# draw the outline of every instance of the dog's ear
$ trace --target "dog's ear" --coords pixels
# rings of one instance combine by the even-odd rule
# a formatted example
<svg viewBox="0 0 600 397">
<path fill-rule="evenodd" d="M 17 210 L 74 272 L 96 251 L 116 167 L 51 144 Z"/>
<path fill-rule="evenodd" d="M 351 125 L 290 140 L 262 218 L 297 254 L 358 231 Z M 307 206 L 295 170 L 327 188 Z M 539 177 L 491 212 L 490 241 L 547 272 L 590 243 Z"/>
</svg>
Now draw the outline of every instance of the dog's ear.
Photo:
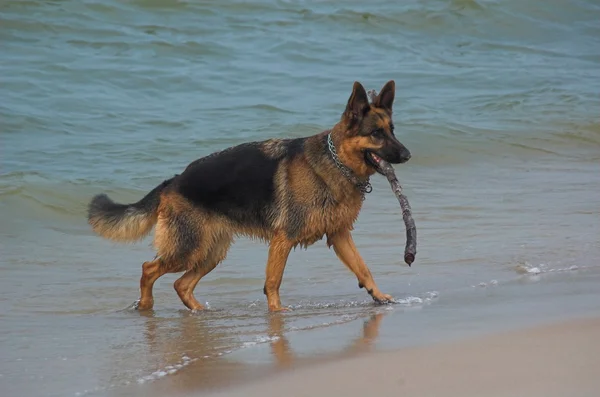
<svg viewBox="0 0 600 397">
<path fill-rule="evenodd" d="M 374 98 L 373 103 L 374 107 L 382 108 L 392 114 L 392 109 L 395 96 L 395 81 L 390 79 L 383 87 L 379 94 Z"/>
<path fill-rule="evenodd" d="M 344 114 L 349 120 L 351 122 L 357 121 L 363 117 L 367 112 L 371 108 L 368 99 L 367 94 L 363 86 L 357 81 L 355 81 L 353 86 L 353 90 L 351 95 L 348 101 Z"/>
</svg>

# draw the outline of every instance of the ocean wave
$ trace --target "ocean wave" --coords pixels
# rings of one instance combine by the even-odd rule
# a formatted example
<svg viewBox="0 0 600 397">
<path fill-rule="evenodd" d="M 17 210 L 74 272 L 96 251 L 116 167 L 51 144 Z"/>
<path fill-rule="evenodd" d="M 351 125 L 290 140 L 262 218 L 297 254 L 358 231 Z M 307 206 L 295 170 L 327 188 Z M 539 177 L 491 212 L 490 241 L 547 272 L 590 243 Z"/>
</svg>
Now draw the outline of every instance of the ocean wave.
<svg viewBox="0 0 600 397">
<path fill-rule="evenodd" d="M 567 141 L 600 146 L 600 123 L 596 122 L 590 123 L 562 123 L 560 130 L 552 135 L 555 137 Z"/>
<path fill-rule="evenodd" d="M 502 24 L 507 31 L 529 26 L 534 22 L 538 24 L 546 24 L 555 28 L 561 21 L 561 5 L 556 5 L 550 9 L 538 7 L 534 2 L 513 3 L 509 4 L 486 1 L 466 0 L 455 0 L 444 2 L 430 2 L 426 4 L 416 1 L 404 2 L 400 4 L 381 2 L 375 4 L 361 3 L 351 3 L 340 6 L 326 1 L 308 8 L 305 2 L 261 1 L 235 1 L 207 3 L 173 0 L 133 0 L 128 2 L 109 1 L 80 4 L 73 2 L 63 2 L 67 12 L 77 20 L 90 20 L 107 23 L 116 15 L 138 14 L 142 12 L 148 15 L 157 15 L 162 12 L 168 12 L 174 15 L 198 15 L 204 17 L 215 17 L 223 15 L 242 15 L 248 18 L 260 17 L 263 26 L 273 24 L 280 27 L 300 24 L 298 18 L 310 22 L 343 23 L 354 29 L 362 25 L 374 28 L 398 28 L 446 34 L 448 29 L 469 32 L 482 31 L 491 24 Z M 51 12 L 61 12 L 60 8 L 42 1 L 11 1 L 2 2 L 4 8 L 13 11 L 39 9 Z M 586 13 L 591 17 L 597 10 L 592 2 L 579 2 L 569 5 L 570 16 L 574 13 Z M 142 24 L 137 25 L 147 31 L 167 31 L 172 28 L 155 24 Z M 39 24 L 28 26 L 33 29 L 46 28 Z M 64 24 L 63 28 L 81 28 L 70 24 Z M 171 33 L 183 32 L 179 30 Z M 132 18 L 133 23 L 138 22 Z"/>
<path fill-rule="evenodd" d="M 0 198 L 3 203 L 3 210 L 14 216 L 33 216 L 41 218 L 50 217 L 68 220 L 75 217 L 85 219 L 88 203 L 92 196 L 103 190 L 114 193 L 113 189 L 103 189 L 84 182 L 78 183 L 66 181 L 54 180 L 39 172 L 26 172 L 16 171 L 0 175 Z M 143 196 L 144 192 L 125 187 L 119 190 L 119 196 L 125 201 L 135 202 Z"/>
<path fill-rule="evenodd" d="M 267 113 L 273 112 L 278 113 L 285 113 L 290 114 L 294 113 L 293 111 L 276 106 L 272 104 L 258 103 L 258 104 L 230 107 L 218 107 L 207 109 L 207 111 L 216 112 L 225 112 L 232 111 L 238 109 L 242 109 L 254 111 L 263 111 Z"/>
<path fill-rule="evenodd" d="M 313 3 L 278 1 L 223 2 L 203 3 L 154 0 L 150 1 L 86 3 L 8 0 L 1 5 L 7 14 L 2 34 L 13 61 L 3 68 L 9 100 L 1 106 L 2 130 L 11 142 L 6 144 L 11 169 L 24 168 L 47 167 L 46 181 L 32 181 L 32 186 L 0 182 L 0 193 L 15 192 L 31 204 L 57 214 L 95 193 L 77 187 L 70 193 L 75 199 L 44 195 L 48 180 L 68 179 L 71 172 L 92 185 L 105 176 L 107 186 L 124 186 L 139 175 L 168 175 L 200 156 L 244 141 L 313 134 L 328 128 L 338 120 L 346 101 L 348 83 L 357 78 L 370 87 L 387 78 L 395 78 L 398 86 L 394 116 L 398 137 L 414 152 L 408 167 L 455 165 L 478 159 L 512 155 L 565 156 L 565 147 L 588 153 L 585 158 L 597 160 L 600 132 L 593 106 L 597 100 L 594 78 L 597 71 L 587 62 L 572 61 L 573 56 L 594 54 L 595 38 L 587 30 L 598 11 L 588 0 L 569 6 L 569 15 L 562 16 L 560 4 L 548 10 L 531 2 L 511 3 L 465 0 L 442 2 Z M 545 33 L 557 31 L 564 40 Z M 93 172 L 79 172 L 87 167 L 98 168 Z M 34 46 L 21 46 L 23 37 Z"/>
</svg>

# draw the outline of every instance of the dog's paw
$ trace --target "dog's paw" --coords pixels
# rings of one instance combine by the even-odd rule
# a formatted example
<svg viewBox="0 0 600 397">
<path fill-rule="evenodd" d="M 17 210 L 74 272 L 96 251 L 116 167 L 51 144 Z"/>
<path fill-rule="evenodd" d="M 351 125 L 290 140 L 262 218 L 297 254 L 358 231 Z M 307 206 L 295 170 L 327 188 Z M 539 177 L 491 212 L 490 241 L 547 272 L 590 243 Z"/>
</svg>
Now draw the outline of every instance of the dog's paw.
<svg viewBox="0 0 600 397">
<path fill-rule="evenodd" d="M 384 304 L 393 303 L 394 301 L 393 297 L 391 295 L 380 293 L 374 294 L 376 293 L 372 293 L 371 295 L 374 301 L 379 304 Z"/>
<path fill-rule="evenodd" d="M 273 308 L 269 308 L 269 312 L 273 313 L 290 312 L 292 311 L 292 309 L 288 307 L 277 307 Z"/>
<path fill-rule="evenodd" d="M 143 302 L 139 299 L 135 301 L 128 307 L 128 310 L 141 311 L 147 311 L 152 309 L 153 307 L 153 302 L 152 300 Z"/>
</svg>

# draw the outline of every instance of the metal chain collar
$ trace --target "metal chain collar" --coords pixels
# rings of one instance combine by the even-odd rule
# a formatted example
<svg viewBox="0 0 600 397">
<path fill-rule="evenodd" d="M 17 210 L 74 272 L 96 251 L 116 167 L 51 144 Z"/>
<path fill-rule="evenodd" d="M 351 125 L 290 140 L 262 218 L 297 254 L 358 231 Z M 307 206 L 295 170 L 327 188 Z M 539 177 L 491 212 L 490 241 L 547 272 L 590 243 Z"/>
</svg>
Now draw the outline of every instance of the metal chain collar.
<svg viewBox="0 0 600 397">
<path fill-rule="evenodd" d="M 341 162 L 338 155 L 334 144 L 332 140 L 331 133 L 327 134 L 327 140 L 328 148 L 336 165 L 340 170 L 343 175 L 363 193 L 363 201 L 364 199 L 364 193 L 371 193 L 372 189 L 372 186 L 369 181 L 369 178 L 363 182 L 358 179 L 352 170 Z"/>
</svg>

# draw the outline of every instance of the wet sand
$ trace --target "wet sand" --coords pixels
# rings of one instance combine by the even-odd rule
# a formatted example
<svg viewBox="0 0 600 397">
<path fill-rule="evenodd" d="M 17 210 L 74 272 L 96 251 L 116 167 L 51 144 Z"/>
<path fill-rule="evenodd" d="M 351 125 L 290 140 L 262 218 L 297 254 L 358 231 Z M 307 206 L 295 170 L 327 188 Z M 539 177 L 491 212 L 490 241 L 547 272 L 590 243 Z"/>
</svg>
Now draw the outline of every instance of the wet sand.
<svg viewBox="0 0 600 397">
<path fill-rule="evenodd" d="M 404 396 L 518 396 L 548 396 L 592 397 L 600 391 L 600 378 L 597 371 L 600 366 L 600 318 L 589 318 L 568 321 L 469 339 L 385 352 L 371 353 L 348 359 L 302 367 L 253 382 L 218 391 L 208 395 L 212 397 L 225 396 L 263 397 L 274 396 L 363 396 L 367 395 Z"/>
</svg>

